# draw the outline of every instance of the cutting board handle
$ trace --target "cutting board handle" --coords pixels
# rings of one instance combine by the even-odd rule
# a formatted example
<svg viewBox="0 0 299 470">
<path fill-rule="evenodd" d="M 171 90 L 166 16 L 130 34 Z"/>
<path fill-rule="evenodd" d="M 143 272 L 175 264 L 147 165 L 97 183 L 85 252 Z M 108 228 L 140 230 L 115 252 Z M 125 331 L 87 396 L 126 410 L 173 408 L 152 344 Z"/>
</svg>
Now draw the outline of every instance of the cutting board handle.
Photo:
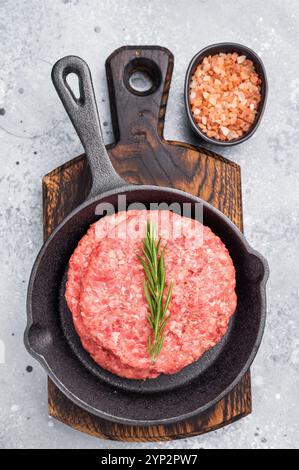
<svg viewBox="0 0 299 470">
<path fill-rule="evenodd" d="M 174 58 L 172 54 L 168 49 L 157 46 L 126 46 L 118 49 L 111 54 L 106 61 L 106 70 L 113 127 L 116 141 L 120 140 L 124 143 L 135 143 L 149 138 L 162 137 L 164 125 L 164 118 L 173 68 Z M 137 90 L 132 79 L 137 72 L 144 75 L 150 84 L 148 89 Z"/>
</svg>

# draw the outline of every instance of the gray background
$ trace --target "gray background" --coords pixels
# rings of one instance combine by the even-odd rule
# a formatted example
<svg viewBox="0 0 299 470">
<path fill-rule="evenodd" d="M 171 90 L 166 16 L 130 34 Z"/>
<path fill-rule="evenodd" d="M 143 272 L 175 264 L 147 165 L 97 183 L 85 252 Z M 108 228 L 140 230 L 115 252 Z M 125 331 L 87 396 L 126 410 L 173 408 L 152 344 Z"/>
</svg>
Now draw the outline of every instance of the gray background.
<svg viewBox="0 0 299 470">
<path fill-rule="evenodd" d="M 168 47 L 175 54 L 175 66 L 166 118 L 165 136 L 170 139 L 197 142 L 187 126 L 183 102 L 183 85 L 186 68 L 192 56 L 205 45 L 220 41 L 236 41 L 252 47 L 263 58 L 268 74 L 270 91 L 268 105 L 261 125 L 254 138 L 244 144 L 220 152 L 241 165 L 242 173 L 245 233 L 252 245 L 267 257 L 272 272 L 268 286 L 268 321 L 262 345 L 252 369 L 253 387 L 253 414 L 226 428 L 206 435 L 169 443 L 151 444 L 156 448 L 214 448 L 298 447 L 299 419 L 298 397 L 299 343 L 298 307 L 299 279 L 298 257 L 299 241 L 298 191 L 299 165 L 297 145 L 299 137 L 298 104 L 299 100 L 298 29 L 299 2 L 295 0 L 205 0 L 165 1 L 27 0 L 1 0 L 1 26 L 0 118 L 1 154 L 0 167 L 1 295 L 0 306 L 1 316 L 0 339 L 6 355 L 1 354 L 0 375 L 0 447 L 26 448 L 39 447 L 105 448 L 150 447 L 145 444 L 129 444 L 97 440 L 74 431 L 47 416 L 46 376 L 43 370 L 25 351 L 22 341 L 25 319 L 26 287 L 31 267 L 42 241 L 41 179 L 43 175 L 83 151 L 79 141 L 56 95 L 50 80 L 51 67 L 59 57 L 69 54 L 81 55 L 91 66 L 102 120 L 109 124 L 104 128 L 106 143 L 112 141 L 104 68 L 104 60 L 116 48 L 125 44 L 157 44 Z M 34 366 L 31 374 L 26 371 L 27 365 Z"/>
</svg>

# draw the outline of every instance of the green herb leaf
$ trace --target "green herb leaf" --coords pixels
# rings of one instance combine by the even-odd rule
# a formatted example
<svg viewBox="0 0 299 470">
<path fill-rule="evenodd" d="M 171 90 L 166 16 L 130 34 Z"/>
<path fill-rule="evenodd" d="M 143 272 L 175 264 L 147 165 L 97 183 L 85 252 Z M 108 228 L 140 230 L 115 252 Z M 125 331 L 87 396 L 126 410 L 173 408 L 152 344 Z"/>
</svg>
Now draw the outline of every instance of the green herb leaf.
<svg viewBox="0 0 299 470">
<path fill-rule="evenodd" d="M 151 314 L 147 315 L 147 319 L 153 331 L 148 340 L 148 349 L 152 362 L 154 364 L 162 349 L 165 335 L 165 326 L 170 318 L 170 314 L 167 315 L 172 294 L 174 283 L 170 282 L 168 291 L 165 302 L 163 302 L 166 284 L 166 271 L 164 255 L 166 244 L 161 251 L 161 237 L 157 242 L 155 239 L 155 228 L 151 222 L 147 222 L 146 233 L 144 240 L 142 252 L 145 258 L 138 256 L 144 270 L 145 276 L 143 285 L 145 297 Z"/>
</svg>

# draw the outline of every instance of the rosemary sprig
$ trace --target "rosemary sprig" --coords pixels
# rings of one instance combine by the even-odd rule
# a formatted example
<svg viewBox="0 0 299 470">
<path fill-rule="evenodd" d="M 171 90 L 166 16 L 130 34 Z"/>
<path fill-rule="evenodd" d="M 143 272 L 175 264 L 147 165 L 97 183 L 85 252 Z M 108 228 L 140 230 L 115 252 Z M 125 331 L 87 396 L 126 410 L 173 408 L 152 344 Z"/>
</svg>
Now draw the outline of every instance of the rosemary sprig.
<svg viewBox="0 0 299 470">
<path fill-rule="evenodd" d="M 164 254 L 166 246 L 161 250 L 161 237 L 157 242 L 155 238 L 155 229 L 151 222 L 147 222 L 146 233 L 143 243 L 142 253 L 144 257 L 138 256 L 145 273 L 145 277 L 143 285 L 145 296 L 149 309 L 149 313 L 147 319 L 153 331 L 148 340 L 148 351 L 154 364 L 161 351 L 163 345 L 165 334 L 165 327 L 171 315 L 167 314 L 172 294 L 173 285 L 170 281 L 168 292 L 165 301 L 163 300 L 166 284 L 166 272 Z"/>
</svg>

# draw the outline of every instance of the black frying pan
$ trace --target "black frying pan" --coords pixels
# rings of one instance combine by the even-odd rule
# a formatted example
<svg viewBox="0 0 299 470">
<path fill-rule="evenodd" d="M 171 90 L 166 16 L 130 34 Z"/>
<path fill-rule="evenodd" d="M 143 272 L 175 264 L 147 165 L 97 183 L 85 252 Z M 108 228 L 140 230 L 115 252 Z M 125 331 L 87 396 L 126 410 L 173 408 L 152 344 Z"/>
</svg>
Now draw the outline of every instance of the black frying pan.
<svg viewBox="0 0 299 470">
<path fill-rule="evenodd" d="M 54 85 L 83 145 L 91 169 L 93 184 L 87 200 L 70 214 L 56 229 L 43 246 L 37 258 L 32 271 L 29 285 L 27 306 L 28 322 L 25 334 L 25 344 L 28 350 L 43 366 L 51 378 L 64 394 L 77 404 L 95 415 L 121 423 L 146 425 L 172 422 L 197 414 L 220 400 L 235 386 L 252 363 L 261 341 L 265 322 L 266 309 L 265 286 L 268 275 L 268 266 L 263 257 L 251 248 L 240 231 L 220 212 L 204 201 L 178 190 L 153 186 L 130 186 L 117 175 L 111 164 L 104 145 L 89 68 L 81 58 L 70 56 L 59 60 L 53 67 L 52 78 Z M 145 204 L 149 208 L 149 203 L 190 203 L 193 207 L 200 202 L 203 206 L 203 222 L 219 236 L 228 248 L 236 269 L 238 304 L 227 333 L 221 342 L 194 364 L 171 376 L 166 375 L 145 381 L 122 379 L 104 370 L 96 364 L 83 349 L 73 326 L 71 315 L 67 308 L 64 298 L 66 272 L 69 259 L 78 242 L 92 223 L 99 219 L 95 211 L 100 202 L 111 203 L 116 207 L 119 194 L 126 195 L 127 205 L 137 202 Z M 79 78 L 80 98 L 75 97 L 66 80 L 69 73 L 75 73 Z"/>
</svg>

